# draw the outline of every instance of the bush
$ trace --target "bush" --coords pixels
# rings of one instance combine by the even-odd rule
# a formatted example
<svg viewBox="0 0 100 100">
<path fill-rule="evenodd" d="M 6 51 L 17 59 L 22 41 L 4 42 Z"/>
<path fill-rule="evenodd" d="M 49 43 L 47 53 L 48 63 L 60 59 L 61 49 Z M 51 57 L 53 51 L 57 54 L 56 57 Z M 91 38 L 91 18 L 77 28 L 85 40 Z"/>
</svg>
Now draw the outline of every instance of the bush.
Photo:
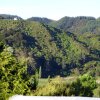
<svg viewBox="0 0 100 100">
<path fill-rule="evenodd" d="M 73 94 L 76 96 L 83 96 L 92 97 L 93 95 L 93 91 L 96 87 L 96 80 L 91 76 L 87 74 L 80 76 L 76 81 L 72 83 L 72 88 L 73 86 L 74 90 Z"/>
<path fill-rule="evenodd" d="M 44 86 L 40 88 L 39 88 L 35 91 L 34 95 L 43 96 L 58 96 L 63 95 L 64 90 L 65 92 L 66 86 L 64 83 L 62 78 L 58 77 L 54 79 Z"/>
<path fill-rule="evenodd" d="M 94 93 L 94 97 L 100 97 L 100 85 L 92 92 Z"/>
<path fill-rule="evenodd" d="M 9 97 L 16 94 L 28 95 L 31 94 L 31 90 L 33 90 L 32 84 L 33 86 L 34 84 L 36 88 L 37 83 L 36 79 L 36 75 L 30 75 L 27 70 L 27 66 L 23 64 L 23 65 L 20 64 L 15 57 L 16 56 L 11 55 L 13 54 L 5 48 L 1 53 L 0 51 L 0 100 L 8 100 Z M 35 83 L 32 83 L 32 81 L 33 79 Z"/>
<path fill-rule="evenodd" d="M 77 96 L 83 96 L 92 97 L 93 95 L 93 91 L 96 87 L 96 82 L 94 78 L 91 76 L 86 74 L 82 76 L 80 76 L 76 81 L 70 82 L 65 83 L 67 82 L 62 78 L 58 77 L 54 79 L 51 80 L 53 81 L 49 81 L 51 82 L 47 84 L 43 87 L 39 88 L 35 91 L 34 95 L 43 96 L 62 96 L 60 95 L 69 96 L 74 96 L 72 95 Z"/>
</svg>

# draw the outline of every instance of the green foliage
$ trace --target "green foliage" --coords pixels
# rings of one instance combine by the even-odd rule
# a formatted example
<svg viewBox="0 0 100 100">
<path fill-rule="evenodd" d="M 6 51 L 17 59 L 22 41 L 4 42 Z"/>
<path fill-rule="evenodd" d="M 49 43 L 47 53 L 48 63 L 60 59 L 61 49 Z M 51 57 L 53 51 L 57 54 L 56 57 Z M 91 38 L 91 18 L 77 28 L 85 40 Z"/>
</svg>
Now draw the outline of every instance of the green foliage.
<svg viewBox="0 0 100 100">
<path fill-rule="evenodd" d="M 87 63 L 84 65 L 84 72 L 89 74 L 93 76 L 97 76 L 95 77 L 100 76 L 100 67 L 99 69 L 100 65 L 100 61 L 91 61 Z"/>
<path fill-rule="evenodd" d="M 100 23 L 99 19 L 96 20 L 95 18 L 91 17 L 80 16 L 78 17 L 64 17 L 57 21 L 54 21 L 48 24 L 50 25 L 63 30 L 63 31 L 67 31 L 65 32 L 69 31 L 73 33 L 79 34 L 82 33 L 87 33 L 88 32 L 98 34 L 100 31 L 99 26 L 100 28 Z"/>
<path fill-rule="evenodd" d="M 57 36 L 58 42 L 57 40 L 58 45 L 61 49 L 63 53 L 64 56 L 66 56 L 61 59 L 64 59 L 65 58 L 64 62 L 67 62 L 67 65 L 69 63 L 70 64 L 74 64 L 72 63 L 79 65 L 80 61 L 79 63 L 80 60 L 85 58 L 86 55 L 88 55 L 88 50 L 82 46 L 77 42 L 74 40 L 72 39 L 74 38 L 68 37 L 69 36 L 65 33 L 61 34 L 58 34 L 58 38 Z"/>
<path fill-rule="evenodd" d="M 76 80 L 74 81 L 73 82 L 66 85 L 67 87 L 65 91 L 65 95 L 70 96 L 74 96 L 72 95 L 76 96 L 80 96 L 91 97 L 93 96 L 93 90 L 96 89 L 97 84 L 96 83 L 95 79 L 91 76 L 87 74 L 85 74 L 81 76 Z"/>
<path fill-rule="evenodd" d="M 78 68 L 74 68 L 76 69 L 72 69 L 72 71 L 71 71 L 73 76 L 79 76 L 80 74 L 80 72 Z"/>
<path fill-rule="evenodd" d="M 32 17 L 26 20 L 31 21 L 36 21 L 41 23 L 48 24 L 53 21 L 53 20 L 46 18 L 34 17 Z"/>
<path fill-rule="evenodd" d="M 10 47 L 5 47 L 3 51 L 0 54 L 0 99 L 3 100 L 9 99 L 7 98 L 15 94 L 20 94 L 27 95 L 31 94 L 31 88 L 34 89 L 36 88 L 33 88 L 29 85 L 31 84 L 30 82 L 31 79 L 35 79 L 36 81 L 35 77 L 36 78 L 35 76 L 31 75 L 27 72 L 27 67 L 24 63 L 24 65 L 19 64 L 20 62 L 19 63 L 13 55 L 11 51 L 10 52 L 8 48 Z M 35 84 L 36 87 L 37 83 L 35 83 L 31 85 L 34 85 Z"/>
<path fill-rule="evenodd" d="M 89 97 L 93 96 L 93 91 L 96 87 L 96 83 L 95 79 L 91 76 L 87 74 L 84 75 L 79 77 L 76 81 L 72 83 L 72 87 L 74 88 L 74 92 L 73 93 L 77 96 L 89 96 Z"/>
<path fill-rule="evenodd" d="M 6 45 L 10 46 L 9 50 L 13 53 L 17 60 L 21 62 L 21 64 L 25 64 L 23 63 L 25 62 L 30 70 L 29 72 L 32 74 L 33 72 L 34 74 L 35 69 L 38 69 L 38 66 L 41 66 L 41 76 L 44 77 L 48 77 L 49 75 L 52 77 L 57 75 L 66 76 L 72 74 L 73 69 L 79 68 L 78 69 L 79 73 L 87 73 L 87 68 L 89 72 L 90 71 L 91 74 L 95 74 L 95 76 L 99 76 L 99 64 L 97 64 L 93 70 L 89 70 L 92 68 L 87 64 L 92 65 L 93 63 L 91 62 L 100 62 L 99 58 L 100 56 L 100 38 L 99 34 L 91 34 L 91 31 L 85 33 L 80 35 L 76 35 L 76 33 L 66 32 L 64 32 L 59 29 L 54 28 L 45 24 L 32 21 L 16 20 L 18 21 L 10 20 L 0 20 L 0 42 L 1 42 L 5 45 Z M 75 31 L 77 31 L 77 23 L 80 27 L 79 28 L 80 31 L 81 29 L 81 25 L 83 26 L 85 25 L 87 21 L 95 21 L 96 19 L 89 17 L 90 18 L 85 17 L 81 17 L 73 18 L 65 17 L 58 23 L 60 24 L 64 22 L 68 21 L 69 26 L 68 24 L 67 29 L 70 25 L 70 28 L 74 31 L 71 27 L 75 28 Z M 74 27 L 71 23 L 73 20 L 76 26 Z M 99 25 L 99 20 L 98 22 L 98 27 Z M 62 27 L 64 27 L 63 24 Z M 88 67 L 83 67 L 86 66 Z"/>
<path fill-rule="evenodd" d="M 43 22 L 41 23 L 40 23 L 32 21 L 16 20 L 17 21 L 11 20 L 4 20 L 9 18 L 13 19 L 15 17 L 13 16 L 8 16 L 4 15 L 0 17 L 0 98 L 1 100 L 5 100 L 10 96 L 16 94 L 31 95 L 33 90 L 34 92 L 35 90 L 34 95 L 57 95 L 74 96 L 72 95 L 79 96 L 99 96 L 99 87 L 96 88 L 96 84 L 95 79 L 91 76 L 99 77 L 100 75 L 100 34 L 99 36 L 100 30 L 100 23 L 99 19 L 95 20 L 97 19 L 90 17 L 77 17 L 75 18 L 65 17 L 58 21 L 54 21 L 46 19 L 39 18 L 31 19 L 36 21 Z M 90 75 L 84 75 L 80 77 L 75 81 L 71 81 L 66 83 L 63 78 L 58 77 L 54 79 L 50 79 L 53 77 L 57 75 L 63 76 L 67 76 L 71 74 L 77 75 L 84 74 L 82 73 L 87 73 Z M 53 25 L 59 29 L 46 25 L 45 24 Z M 48 79 L 42 79 L 40 78 L 45 78 L 43 77 L 48 77 Z M 85 33 L 80 35 L 79 33 Z M 61 31 L 63 30 L 67 32 L 65 32 Z M 40 68 L 38 67 L 41 66 Z M 43 86 L 45 87 L 40 87 Z"/>
<path fill-rule="evenodd" d="M 2 14 L 0 14 L 0 19 L 4 19 L 8 20 L 6 19 L 13 20 L 15 19 L 13 18 L 18 18 L 16 19 L 21 20 L 22 18 L 18 16 L 14 15 Z"/>
<path fill-rule="evenodd" d="M 53 79 L 51 79 L 51 81 L 44 86 L 37 89 L 34 93 L 34 95 L 43 96 L 62 96 L 60 95 L 69 96 L 83 96 L 92 97 L 93 95 L 93 90 L 96 89 L 96 82 L 94 78 L 92 76 L 88 75 L 84 74 L 86 75 L 80 76 L 77 80 L 70 82 L 66 82 L 65 79 L 58 77 L 57 77 Z"/>
<path fill-rule="evenodd" d="M 91 33 L 99 34 L 100 30 L 99 26 L 100 28 L 100 18 L 96 19 L 93 17 L 80 16 L 76 17 L 70 17 L 66 16 L 60 19 L 61 20 L 54 21 L 49 19 L 36 17 L 35 19 L 34 17 L 27 19 L 31 21 L 41 22 L 45 24 L 48 24 L 49 25 L 57 28 L 67 32 L 68 31 L 73 32 L 71 33 L 76 33 L 77 34 L 90 32 Z"/>
<path fill-rule="evenodd" d="M 44 86 L 39 88 L 35 91 L 34 95 L 43 96 L 56 96 L 54 95 L 58 96 L 63 95 L 63 91 L 65 90 L 65 86 L 63 80 L 59 77 L 56 78 L 49 83 Z"/>
<path fill-rule="evenodd" d="M 100 85 L 98 85 L 98 87 L 93 91 L 94 95 L 94 97 L 100 97 Z"/>
</svg>

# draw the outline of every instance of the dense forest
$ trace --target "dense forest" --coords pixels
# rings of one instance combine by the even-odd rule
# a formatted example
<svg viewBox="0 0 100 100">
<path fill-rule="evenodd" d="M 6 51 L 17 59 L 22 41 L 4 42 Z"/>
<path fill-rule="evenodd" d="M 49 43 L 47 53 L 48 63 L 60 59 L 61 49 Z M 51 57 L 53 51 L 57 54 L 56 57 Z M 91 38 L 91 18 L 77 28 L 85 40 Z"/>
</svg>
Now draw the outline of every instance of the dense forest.
<svg viewBox="0 0 100 100">
<path fill-rule="evenodd" d="M 80 16 L 76 17 L 68 17 L 66 16 L 57 21 L 48 19 L 47 21 L 47 18 L 31 17 L 33 18 L 26 19 L 30 21 L 35 21 L 50 25 L 51 26 L 52 26 L 67 32 L 68 31 L 75 34 L 80 34 L 89 32 L 90 33 L 96 33 L 96 34 L 100 32 L 99 28 L 100 26 L 100 18 L 97 18 L 97 19 L 93 17 Z"/>
<path fill-rule="evenodd" d="M 77 17 L 65 17 L 57 21 L 45 18 L 33 17 L 26 20 L 23 20 L 21 17 L 9 15 L 3 15 L 5 14 L 1 15 L 0 16 L 0 85 L 0 89 L 1 93 L 0 94 L 1 100 L 4 100 L 10 96 L 15 94 L 32 95 L 64 95 L 69 96 L 73 95 L 78 96 L 96 96 L 100 97 L 100 90 L 99 92 L 100 85 L 98 86 L 95 81 L 95 78 L 100 77 L 100 18 L 96 19 L 92 17 L 87 17 L 83 16 Z M 54 78 L 55 77 L 59 75 L 60 77 L 75 76 L 80 76 L 80 77 L 70 84 L 65 82 L 61 84 L 62 78 Z M 43 88 L 43 87 L 38 88 L 39 77 L 40 78 L 47 78 L 49 83 Z M 46 93 L 46 91 L 49 86 L 50 91 L 49 89 Z M 84 80 L 88 80 L 87 84 Z M 14 18 L 18 18 L 15 21 Z M 55 84 L 54 86 L 51 84 Z M 95 93 L 93 91 L 94 89 Z M 55 82 L 56 79 L 56 84 Z M 57 87 L 56 89 L 54 88 Z M 88 88 L 88 93 L 87 91 Z"/>
</svg>

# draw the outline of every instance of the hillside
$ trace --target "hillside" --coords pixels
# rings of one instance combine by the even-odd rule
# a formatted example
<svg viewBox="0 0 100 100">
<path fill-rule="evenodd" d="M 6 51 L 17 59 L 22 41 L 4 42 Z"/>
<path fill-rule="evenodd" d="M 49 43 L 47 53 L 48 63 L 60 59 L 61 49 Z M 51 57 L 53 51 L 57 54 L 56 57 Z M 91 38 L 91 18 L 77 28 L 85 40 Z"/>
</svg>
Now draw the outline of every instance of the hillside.
<svg viewBox="0 0 100 100">
<path fill-rule="evenodd" d="M 97 18 L 97 19 L 93 17 L 82 16 L 74 17 L 68 17 L 66 16 L 60 19 L 61 20 L 53 21 L 53 20 L 48 22 L 49 23 L 46 23 L 46 21 L 41 18 L 40 19 L 43 20 L 42 23 L 50 25 L 51 26 L 52 26 L 67 32 L 68 31 L 69 31 L 76 34 L 91 33 L 99 34 L 100 32 L 100 28 L 99 30 L 100 24 L 100 18 Z M 39 17 L 36 21 L 35 19 L 36 18 L 31 18 L 28 20 L 33 21 L 42 22 L 39 20 Z"/>
<path fill-rule="evenodd" d="M 53 22 L 53 20 L 46 18 L 35 17 L 32 17 L 27 19 L 29 21 L 36 21 L 41 23 L 48 24 L 52 22 Z"/>
<path fill-rule="evenodd" d="M 8 100 L 8 98 L 12 96 L 17 94 L 21 95 L 42 96 L 79 96 L 96 97 L 100 97 L 100 83 L 99 85 L 100 75 L 100 35 L 97 30 L 95 34 L 94 34 L 90 31 L 83 34 L 73 33 L 69 31 L 65 31 L 62 29 L 56 28 L 43 23 L 38 22 L 34 21 L 22 20 L 0 19 L 0 100 Z M 95 29 L 99 28 L 99 23 L 97 28 L 96 26 Z"/>
<path fill-rule="evenodd" d="M 22 21 L 4 20 L 0 20 L 0 42 L 3 42 L 4 44 L 5 45 L 12 48 L 13 50 L 13 54 L 18 60 L 19 61 L 23 62 L 25 61 L 28 67 L 28 69 L 30 73 L 34 73 L 35 70 L 41 68 L 42 72 L 42 77 L 48 77 L 49 75 L 52 77 L 57 75 L 66 76 L 71 74 L 90 73 L 98 76 L 100 73 L 98 69 L 99 69 L 100 61 L 100 35 L 98 34 L 88 34 L 78 35 L 78 36 L 70 32 L 64 32 L 59 29 L 46 25 L 45 24 L 32 21 Z"/>
<path fill-rule="evenodd" d="M 22 18 L 16 15 L 3 14 L 0 14 L 0 19 L 5 19 L 14 20 L 15 17 L 17 20 L 22 20 Z"/>
</svg>

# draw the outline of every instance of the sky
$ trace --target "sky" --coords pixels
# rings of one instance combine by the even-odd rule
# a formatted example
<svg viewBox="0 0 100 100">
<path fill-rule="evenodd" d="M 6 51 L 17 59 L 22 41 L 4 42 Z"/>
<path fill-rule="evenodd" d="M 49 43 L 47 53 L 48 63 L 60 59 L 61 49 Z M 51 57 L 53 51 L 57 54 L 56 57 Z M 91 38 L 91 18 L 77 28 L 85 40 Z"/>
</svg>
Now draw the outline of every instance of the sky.
<svg viewBox="0 0 100 100">
<path fill-rule="evenodd" d="M 25 19 L 27 18 L 34 17 L 46 17 L 50 19 L 57 20 L 65 16 L 75 17 L 78 16 L 92 16 L 97 18 L 100 17 L 100 0 L 0 0 L 0 14 L 6 14 L 17 15 Z"/>
</svg>

